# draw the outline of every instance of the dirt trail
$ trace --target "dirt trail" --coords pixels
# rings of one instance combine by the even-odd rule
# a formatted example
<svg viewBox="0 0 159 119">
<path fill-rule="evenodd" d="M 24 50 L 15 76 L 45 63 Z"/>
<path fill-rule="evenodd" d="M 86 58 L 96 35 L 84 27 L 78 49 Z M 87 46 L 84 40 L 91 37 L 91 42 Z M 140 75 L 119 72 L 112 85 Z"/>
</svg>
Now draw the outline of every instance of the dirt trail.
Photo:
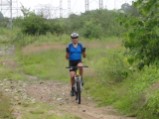
<svg viewBox="0 0 159 119">
<path fill-rule="evenodd" d="M 76 103 L 75 98 L 70 96 L 69 93 L 70 90 L 69 85 L 67 85 L 61 82 L 53 81 L 41 81 L 37 79 L 33 81 L 35 82 L 28 83 L 25 88 L 26 88 L 26 93 L 33 98 L 38 101 L 42 101 L 43 102 L 52 104 L 56 105 L 56 112 L 59 112 L 57 113 L 61 114 L 64 112 L 66 112 L 72 115 L 74 115 L 81 118 L 82 119 L 133 119 L 135 118 L 126 117 L 119 115 L 115 110 L 110 107 L 101 108 L 96 106 L 96 105 L 91 99 L 89 96 L 82 97 L 82 104 L 80 104 L 80 105 Z"/>
<path fill-rule="evenodd" d="M 92 100 L 87 94 L 84 97 L 82 94 L 82 104 L 77 104 L 74 97 L 70 97 L 70 88 L 69 84 L 63 83 L 63 82 L 43 80 L 39 80 L 38 78 L 31 76 L 27 76 L 27 81 L 21 80 L 23 81 L 14 81 L 6 79 L 0 81 L 0 89 L 5 91 L 6 92 L 7 92 L 13 96 L 13 106 L 14 110 L 13 113 L 16 117 L 16 119 L 22 119 L 22 117 L 21 108 L 20 108 L 22 100 L 29 103 L 32 101 L 35 102 L 42 102 L 47 104 L 51 104 L 55 105 L 56 108 L 54 110 L 50 110 L 50 113 L 57 113 L 55 114 L 63 115 L 63 113 L 68 113 L 68 114 L 76 116 L 82 119 L 136 119 L 129 117 L 125 117 L 119 114 L 116 110 L 111 107 L 97 107 L 95 103 Z M 16 63 L 11 60 L 7 60 L 3 62 L 3 64 L 9 67 L 13 67 L 15 68 Z M 13 53 L 13 49 L 12 51 L 11 55 Z"/>
</svg>

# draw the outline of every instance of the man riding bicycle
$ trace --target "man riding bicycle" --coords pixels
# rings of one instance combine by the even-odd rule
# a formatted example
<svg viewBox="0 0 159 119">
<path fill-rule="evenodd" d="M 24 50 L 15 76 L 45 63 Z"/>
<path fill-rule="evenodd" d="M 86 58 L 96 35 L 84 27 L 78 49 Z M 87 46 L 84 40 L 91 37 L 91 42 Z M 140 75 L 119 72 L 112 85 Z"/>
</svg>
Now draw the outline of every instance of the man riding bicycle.
<svg viewBox="0 0 159 119">
<path fill-rule="evenodd" d="M 66 59 L 70 60 L 69 61 L 69 66 L 73 68 L 70 69 L 70 73 L 71 89 L 71 96 L 74 96 L 74 89 L 73 87 L 74 83 L 75 70 L 76 72 L 77 68 L 75 67 L 79 66 L 77 67 L 81 67 L 83 66 L 82 61 L 82 55 L 85 59 L 86 55 L 86 49 L 82 44 L 78 42 L 79 34 L 74 32 L 71 35 L 71 40 L 72 42 L 67 46 L 66 51 Z M 81 76 L 83 76 L 83 68 L 80 68 L 79 72 Z M 83 79 L 82 77 L 82 85 L 83 83 L 84 85 Z"/>
</svg>

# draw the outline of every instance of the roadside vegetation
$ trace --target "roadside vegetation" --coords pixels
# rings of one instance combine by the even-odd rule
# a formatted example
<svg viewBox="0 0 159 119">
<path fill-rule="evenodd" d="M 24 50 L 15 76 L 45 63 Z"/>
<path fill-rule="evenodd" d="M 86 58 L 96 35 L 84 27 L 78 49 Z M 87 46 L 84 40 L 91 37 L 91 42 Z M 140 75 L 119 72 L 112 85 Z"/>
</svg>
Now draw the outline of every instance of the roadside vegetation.
<svg viewBox="0 0 159 119">
<path fill-rule="evenodd" d="M 69 79 L 68 72 L 65 68 L 67 66 L 67 62 L 65 58 L 65 48 L 69 41 L 70 40 L 69 35 L 72 31 L 76 31 L 80 33 L 80 40 L 84 43 L 87 48 L 87 53 L 88 55 L 84 62 L 90 68 L 85 70 L 85 88 L 97 103 L 101 106 L 111 105 L 118 109 L 122 113 L 128 116 L 133 116 L 139 119 L 159 119 L 159 78 L 158 57 L 159 21 L 159 7 L 158 9 L 159 2 L 156 0 L 148 0 L 145 4 L 144 0 L 138 0 L 131 6 L 125 3 L 120 11 L 97 10 L 84 13 L 80 16 L 76 15 L 72 15 L 67 19 L 46 20 L 41 14 L 40 16 L 23 8 L 24 15 L 24 19 L 20 18 L 15 19 L 14 22 L 15 26 L 12 31 L 6 30 L 5 28 L 0 30 L 1 46 L 14 44 L 16 48 L 15 53 L 17 55 L 11 57 L 17 62 L 18 68 L 14 70 L 3 66 L 3 57 L 1 60 L 1 72 L 0 79 L 9 78 L 7 79 L 20 80 L 25 79 L 25 76 L 20 73 L 21 71 L 26 74 L 38 77 L 39 79 L 48 80 L 58 80 L 68 82 Z M 6 107 L 8 109 L 10 108 L 8 103 Z M 2 108 L 0 104 L 0 114 Z M 35 21 L 39 20 L 35 25 Z M 0 97 L 3 101 L 4 98 Z M 67 119 L 67 117 L 63 119 Z"/>
<path fill-rule="evenodd" d="M 0 100 L 1 98 L 0 103 L 0 118 L 3 119 L 13 119 L 13 117 L 11 113 L 12 111 L 12 109 L 10 105 L 10 101 L 9 97 L 8 97 L 3 93 L 0 91 Z"/>
</svg>

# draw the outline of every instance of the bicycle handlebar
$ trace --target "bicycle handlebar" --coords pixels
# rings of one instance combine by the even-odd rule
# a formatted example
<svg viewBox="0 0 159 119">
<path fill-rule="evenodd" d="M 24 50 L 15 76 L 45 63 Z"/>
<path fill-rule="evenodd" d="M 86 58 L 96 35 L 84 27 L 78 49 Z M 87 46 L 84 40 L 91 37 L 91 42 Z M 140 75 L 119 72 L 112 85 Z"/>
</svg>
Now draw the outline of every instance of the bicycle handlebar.
<svg viewBox="0 0 159 119">
<path fill-rule="evenodd" d="M 66 67 L 67 69 L 74 68 L 88 68 L 88 66 L 70 66 Z"/>
</svg>

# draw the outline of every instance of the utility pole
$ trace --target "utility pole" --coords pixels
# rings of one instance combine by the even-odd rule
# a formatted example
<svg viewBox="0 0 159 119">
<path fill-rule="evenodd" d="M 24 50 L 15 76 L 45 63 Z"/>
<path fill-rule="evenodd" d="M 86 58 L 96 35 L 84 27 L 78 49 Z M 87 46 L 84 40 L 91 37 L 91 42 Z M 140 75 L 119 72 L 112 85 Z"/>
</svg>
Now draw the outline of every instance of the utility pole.
<svg viewBox="0 0 159 119">
<path fill-rule="evenodd" d="M 2 11 L 2 0 L 1 1 L 1 13 Z"/>
<path fill-rule="evenodd" d="M 60 6 L 59 7 L 60 9 L 60 18 L 62 18 L 62 0 L 60 0 L 60 4 L 59 2 Z"/>
<path fill-rule="evenodd" d="M 99 0 L 99 9 L 103 9 L 103 0 Z"/>
<path fill-rule="evenodd" d="M 85 0 L 85 11 L 89 11 L 89 0 Z"/>
<path fill-rule="evenodd" d="M 12 0 L 9 1 L 10 11 L 10 17 L 9 22 L 9 26 L 12 30 Z"/>
<path fill-rule="evenodd" d="M 71 13 L 71 0 L 68 0 L 68 17 Z"/>
<path fill-rule="evenodd" d="M 114 0 L 114 11 L 116 8 L 116 0 Z"/>
<path fill-rule="evenodd" d="M 13 15 L 15 14 L 16 15 L 14 16 L 18 16 L 18 12 L 19 8 L 18 10 L 18 4 L 17 0 L 9 0 L 3 1 L 5 0 L 0 0 L 0 5 L 1 9 L 0 9 L 2 14 L 5 16 L 4 14 L 6 14 L 8 19 L 8 23 L 9 21 L 8 26 L 8 27 L 12 29 L 13 25 L 13 21 L 12 23 L 13 19 Z M 16 12 L 14 14 L 13 10 L 14 11 Z M 17 7 L 16 5 L 17 3 Z M 17 12 L 17 14 L 16 13 Z"/>
<path fill-rule="evenodd" d="M 16 16 L 19 16 L 19 12 L 18 9 L 19 11 L 18 1 L 16 0 L 16 8 L 17 6 L 16 11 Z M 12 4 L 12 6 L 13 6 L 13 5 Z"/>
<path fill-rule="evenodd" d="M 10 2 L 8 0 L 8 3 L 3 3 L 3 1 L 1 0 L 0 7 L 1 5 L 1 12 L 2 14 L 2 10 L 7 10 L 6 8 L 4 9 L 2 8 L 5 7 L 9 7 L 10 6 Z"/>
</svg>

